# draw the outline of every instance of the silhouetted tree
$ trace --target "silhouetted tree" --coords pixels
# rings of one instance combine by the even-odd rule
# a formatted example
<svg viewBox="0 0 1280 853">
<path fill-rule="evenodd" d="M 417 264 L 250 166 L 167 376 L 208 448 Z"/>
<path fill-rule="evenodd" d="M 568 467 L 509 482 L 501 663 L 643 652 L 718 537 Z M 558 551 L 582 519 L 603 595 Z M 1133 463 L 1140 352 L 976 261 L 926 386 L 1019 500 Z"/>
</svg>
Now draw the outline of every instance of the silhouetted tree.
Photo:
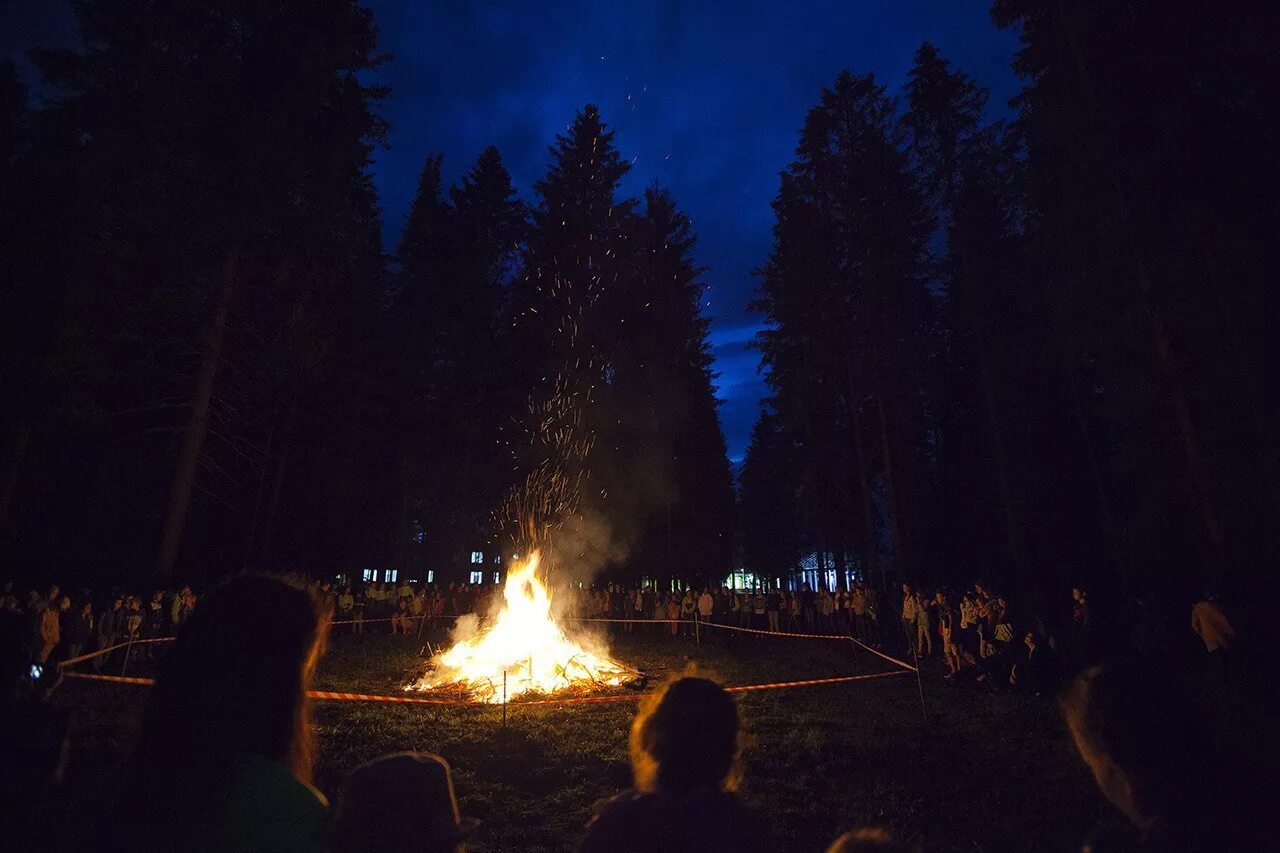
<svg viewBox="0 0 1280 853">
<path fill-rule="evenodd" d="M 616 407 L 619 456 L 612 466 L 615 486 L 611 512 L 619 521 L 639 528 L 626 565 L 632 578 L 683 579 L 701 583 L 722 578 L 732 569 L 733 488 L 723 436 L 719 424 L 706 336 L 709 322 L 702 312 L 703 272 L 691 259 L 695 240 L 690 221 L 666 191 L 654 188 L 647 190 L 629 242 L 634 259 L 618 309 L 625 338 L 615 357 L 609 398 Z"/>
<path fill-rule="evenodd" d="M 105 484 L 119 477 L 122 462 L 146 475 L 130 478 L 134 524 L 117 517 L 118 528 L 143 528 L 163 508 L 155 575 L 163 581 L 175 571 L 196 492 L 208 499 L 201 512 L 202 559 L 224 567 L 242 562 L 262 501 L 259 475 L 274 458 L 278 423 L 262 416 L 281 395 L 303 396 L 356 359 L 344 348 L 361 343 L 349 326 L 378 300 L 381 259 L 375 198 L 367 173 L 371 145 L 384 130 L 371 105 L 383 93 L 360 82 L 357 75 L 373 66 L 374 30 L 369 12 L 348 0 L 334 0 L 300 9 L 288 2 L 216 3 L 178 12 L 160 5 L 94 0 L 76 5 L 82 44 L 81 52 L 47 52 L 39 62 L 58 95 L 46 114 L 74 142 L 73 166 L 83 178 L 91 256 L 83 273 L 92 286 L 81 312 L 103 354 L 105 430 L 101 440 L 132 445 L 125 457 L 105 448 L 100 457 Z M 244 388 L 252 389 L 240 406 L 231 399 Z M 167 439 L 177 429 L 176 461 Z M 227 458 L 245 464 L 241 470 L 228 469 Z"/>
<path fill-rule="evenodd" d="M 615 452 L 618 420 L 612 405 L 604 400 L 612 380 L 612 358 L 623 340 L 625 315 L 619 313 L 628 250 L 626 239 L 635 202 L 616 199 L 618 185 L 627 168 L 594 104 L 581 109 L 566 133 L 558 135 L 546 176 L 534 186 L 538 195 L 522 273 L 513 284 L 513 344 L 521 356 L 515 367 L 522 387 L 528 390 L 529 406 L 516 430 L 518 483 L 503 514 L 519 547 L 527 547 L 529 539 L 544 540 L 551 529 L 567 523 L 600 531 L 609 523 L 601 503 L 609 498 L 607 464 Z M 583 555 L 582 549 L 608 548 L 609 533 L 560 539 L 592 562 L 606 562 L 610 553 Z"/>
<path fill-rule="evenodd" d="M 760 341 L 780 423 L 795 436 L 802 481 L 800 505 L 808 545 L 822 554 L 834 553 L 842 580 L 844 556 L 856 539 L 868 565 L 876 560 L 873 491 L 882 490 L 891 532 L 893 556 L 900 573 L 922 569 L 925 549 L 921 509 L 932 452 L 925 418 L 931 382 L 929 367 L 932 301 L 926 285 L 925 241 L 931 227 L 923 196 L 910 169 L 894 102 L 872 76 L 857 77 L 845 72 L 807 115 L 794 161 L 784 173 L 775 208 L 774 248 L 761 273 L 761 295 L 756 305 L 770 323 Z"/>
<path fill-rule="evenodd" d="M 509 324 L 503 321 L 506 292 L 526 230 L 525 213 L 496 149 L 488 148 L 446 201 L 442 195 L 439 157 L 429 158 L 422 172 L 418 194 L 411 207 L 397 253 L 399 266 L 392 306 L 397 319 L 404 417 L 403 475 L 409 515 L 404 537 L 420 536 L 422 547 L 415 549 L 435 565 L 447 565 L 459 555 L 495 538 L 492 517 L 510 483 L 510 453 L 505 432 L 513 415 L 519 386 L 512 382 Z"/>
<path fill-rule="evenodd" d="M 1271 72 L 1278 12 L 1265 4 L 1243 3 L 1210 10 L 1193 4 L 1142 3 L 1120 15 L 1108 4 L 1000 0 L 993 5 L 997 24 L 1016 27 L 1023 42 L 1014 67 L 1028 82 L 1014 102 L 1019 111 L 1015 126 L 1025 150 L 1030 276 L 1044 283 L 1049 325 L 1070 389 L 1070 409 L 1095 467 L 1099 504 L 1111 517 L 1113 562 L 1126 567 L 1160 566 L 1159 576 L 1267 564 L 1259 555 L 1273 544 L 1262 519 L 1273 511 L 1276 476 L 1273 425 L 1263 413 L 1263 295 L 1275 263 L 1264 247 L 1275 230 L 1277 85 Z"/>
<path fill-rule="evenodd" d="M 799 471 L 791 433 L 783 428 L 776 415 L 766 404 L 753 428 L 751 439 L 739 478 L 739 521 L 742 531 L 744 568 L 760 576 L 786 578 L 797 566 L 804 550 L 798 513 Z"/>
</svg>

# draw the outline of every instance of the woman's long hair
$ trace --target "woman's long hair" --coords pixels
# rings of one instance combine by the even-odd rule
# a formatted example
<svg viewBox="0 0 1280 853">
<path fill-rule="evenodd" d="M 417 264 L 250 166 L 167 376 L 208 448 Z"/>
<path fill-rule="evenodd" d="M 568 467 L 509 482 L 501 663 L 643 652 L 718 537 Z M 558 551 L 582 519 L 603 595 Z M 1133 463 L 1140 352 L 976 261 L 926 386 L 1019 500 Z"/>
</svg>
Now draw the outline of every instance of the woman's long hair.
<svg viewBox="0 0 1280 853">
<path fill-rule="evenodd" d="M 127 777 L 125 812 L 131 822 L 183 824 L 185 836 L 200 832 L 213 816 L 220 787 L 227 783 L 239 759 L 248 754 L 285 764 L 299 780 L 311 782 L 312 756 L 306 689 L 328 631 L 327 619 L 313 594 L 283 579 L 267 575 L 244 575 L 228 580 L 198 603 L 172 646 L 150 697 Z"/>
<path fill-rule="evenodd" d="M 731 696 L 715 682 L 705 678 L 684 676 L 668 684 L 642 702 L 630 732 L 630 749 L 636 788 L 642 791 L 714 788 L 731 791 L 737 787 L 741 740 L 737 708 Z"/>
</svg>

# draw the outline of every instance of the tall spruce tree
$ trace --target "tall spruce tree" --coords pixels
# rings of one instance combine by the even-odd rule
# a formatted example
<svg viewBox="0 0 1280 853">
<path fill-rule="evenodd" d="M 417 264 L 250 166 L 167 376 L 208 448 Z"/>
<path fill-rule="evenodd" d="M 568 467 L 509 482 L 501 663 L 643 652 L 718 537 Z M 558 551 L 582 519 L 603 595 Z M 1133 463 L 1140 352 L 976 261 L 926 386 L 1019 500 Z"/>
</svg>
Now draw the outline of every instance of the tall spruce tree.
<svg viewBox="0 0 1280 853">
<path fill-rule="evenodd" d="M 793 432 L 785 428 L 770 405 L 765 403 L 753 428 L 751 439 L 739 478 L 739 522 L 741 526 L 744 568 L 758 576 L 769 578 L 788 578 L 804 556 L 797 497 L 800 487 Z"/>
<path fill-rule="evenodd" d="M 932 227 L 921 191 L 910 169 L 894 102 L 871 75 L 859 77 L 843 72 L 807 116 L 794 161 L 785 172 L 775 207 L 774 249 L 761 272 L 761 296 L 756 305 L 771 325 L 760 340 L 780 420 L 796 438 L 802 474 L 801 513 L 806 519 L 807 544 L 821 554 L 833 553 L 839 578 L 845 577 L 844 556 L 855 532 L 868 569 L 876 563 L 873 492 L 883 492 L 898 572 L 911 574 L 921 569 L 926 551 L 921 515 L 930 453 L 924 416 L 930 387 L 928 330 L 933 302 L 926 287 L 924 242 Z"/>
<path fill-rule="evenodd" d="M 373 67 L 376 35 L 368 11 L 349 0 L 330 0 L 301 9 L 291 2 L 212 3 L 178 13 L 162 4 L 94 0 L 76 5 L 83 50 L 42 54 L 39 64 L 59 95 L 45 114 L 76 143 L 71 164 L 83 177 L 93 251 L 83 274 L 93 285 L 81 315 L 97 333 L 108 383 L 100 398 L 104 411 L 123 413 L 107 422 L 101 459 L 107 483 L 118 479 L 121 468 L 161 474 L 128 479 L 132 500 L 105 503 L 136 508 L 137 519 L 115 519 L 117 529 L 136 529 L 163 508 L 154 572 L 161 581 L 173 576 L 198 492 L 202 540 L 222 547 L 200 552 L 221 569 L 244 562 L 248 519 L 258 517 L 267 480 L 285 484 L 289 466 L 277 467 L 275 477 L 260 477 L 276 456 L 277 427 L 266 424 L 262 402 L 327 386 L 317 372 L 351 363 L 351 352 L 332 353 L 362 340 L 349 326 L 376 304 L 381 263 L 376 202 L 367 172 L 371 148 L 385 128 L 372 109 L 381 92 L 362 83 L 357 75 Z M 348 434 L 328 430 L 328 441 L 349 455 Z M 227 457 L 246 462 L 245 471 L 227 471 Z M 131 448 L 132 459 L 112 458 L 122 445 Z M 242 389 L 251 389 L 244 406 L 231 401 Z M 139 412 L 155 417 L 149 425 L 139 422 Z M 167 444 L 177 427 L 177 447 Z"/>
<path fill-rule="evenodd" d="M 711 358 L 705 342 L 709 321 L 701 312 L 704 283 L 691 255 L 696 240 L 689 220 L 664 189 L 648 189 L 630 241 L 633 261 L 618 310 L 625 314 L 625 344 L 614 358 L 614 377 L 609 398 L 617 413 L 616 436 L 619 461 L 614 463 L 617 499 L 610 510 L 617 519 L 628 518 L 639 528 L 627 564 L 631 578 L 683 579 L 697 583 L 717 582 L 732 568 L 733 487 L 712 384 Z"/>
<path fill-rule="evenodd" d="M 905 88 L 908 109 L 903 116 L 914 166 L 940 232 L 932 242 L 935 247 L 933 270 L 942 298 L 937 344 L 944 376 L 934 412 L 938 447 L 938 481 L 929 521 L 948 551 L 938 553 L 941 565 L 978 569 L 985 577 L 1003 580 L 1024 561 L 1025 538 L 1023 501 L 1015 460 L 1020 421 L 1010 413 L 1035 386 L 1020 373 L 1032 364 L 1045 367 L 1025 354 L 1025 294 L 1020 291 L 1015 197 L 1013 192 L 1014 158 L 1000 125 L 983 127 L 987 92 L 962 71 L 954 70 L 933 45 L 925 43 L 918 51 Z"/>
<path fill-rule="evenodd" d="M 403 378 L 403 476 L 410 518 L 404 519 L 404 541 L 418 540 L 417 556 L 435 565 L 452 563 L 459 555 L 493 540 L 496 533 L 490 521 L 506 487 L 509 468 L 502 430 L 512 413 L 509 336 L 503 318 L 503 303 L 525 230 L 525 213 L 496 149 L 488 148 L 450 194 L 452 205 L 443 198 L 440 157 L 427 158 L 397 252 L 399 267 L 392 304 L 399 330 L 399 357 Z"/>
<path fill-rule="evenodd" d="M 1175 575 L 1188 579 L 1229 566 L 1260 566 L 1273 543 L 1260 519 L 1275 507 L 1276 459 L 1273 425 L 1263 415 L 1263 293 L 1274 264 L 1263 247 L 1274 231 L 1277 84 L 1272 73 L 1276 9 L 1252 2 L 1210 13 L 1196 5 L 1143 3 L 1119 15 L 1108 4 L 999 0 L 992 11 L 999 25 L 1017 27 L 1023 44 L 1013 67 L 1028 81 L 1015 102 L 1027 164 L 1025 188 L 1033 226 L 1027 238 L 1035 278 L 1044 282 L 1052 336 L 1070 384 L 1070 413 L 1086 441 L 1114 521 L 1114 565 L 1161 568 L 1147 582 Z"/>
<path fill-rule="evenodd" d="M 521 276 L 513 283 L 513 344 L 518 350 L 529 405 L 517 430 L 517 467 L 523 480 L 512 492 L 503 516 L 518 547 L 545 541 L 550 531 L 568 524 L 578 532 L 558 539 L 578 556 L 600 564 L 609 560 L 609 520 L 603 505 L 609 498 L 609 473 L 605 470 L 615 451 L 619 419 L 606 399 L 613 379 L 612 362 L 624 336 L 625 315 L 620 312 L 628 250 L 627 239 L 634 202 L 615 198 L 619 182 L 628 170 L 594 104 L 581 109 L 567 131 L 557 137 L 547 175 L 535 185 L 538 198 Z M 601 534 L 584 535 L 588 528 Z"/>
</svg>

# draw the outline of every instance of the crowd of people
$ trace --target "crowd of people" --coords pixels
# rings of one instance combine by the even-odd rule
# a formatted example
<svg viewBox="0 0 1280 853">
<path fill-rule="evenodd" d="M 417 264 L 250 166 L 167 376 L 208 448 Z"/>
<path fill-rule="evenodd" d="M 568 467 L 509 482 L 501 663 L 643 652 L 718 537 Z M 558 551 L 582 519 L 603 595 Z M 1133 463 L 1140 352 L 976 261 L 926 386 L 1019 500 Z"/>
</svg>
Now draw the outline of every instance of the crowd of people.
<svg viewBox="0 0 1280 853">
<path fill-rule="evenodd" d="M 1101 656 L 1102 635 L 1089 593 L 1082 585 L 1071 589 L 1070 622 L 1055 629 L 1052 621 L 1030 613 L 980 579 L 959 593 L 905 582 L 898 591 L 883 592 L 857 581 L 846 590 L 811 589 L 807 583 L 796 590 L 689 587 L 668 592 L 651 585 L 601 584 L 567 589 L 556 610 L 571 619 L 612 621 L 629 633 L 643 623 L 670 635 L 693 635 L 701 627 L 721 626 L 766 633 L 847 636 L 872 649 L 890 649 L 930 671 L 937 669 L 946 682 L 989 690 L 1052 694 L 1064 672 L 1077 670 Z M 190 586 L 133 594 L 113 590 L 96 598 L 89 590 L 70 591 L 54 585 L 45 590 L 28 590 L 21 601 L 11 581 L 0 587 L 0 611 L 22 619 L 30 633 L 33 663 L 42 666 L 136 641 L 175 636 L 196 606 L 197 596 Z M 499 584 L 337 583 L 294 574 L 289 581 L 307 587 L 328 614 L 335 634 L 372 632 L 439 637 L 460 615 L 487 615 L 504 588 Z M 1208 590 L 1193 607 L 1191 628 L 1225 672 L 1238 639 L 1236 628 L 1216 594 Z M 126 653 L 145 660 L 161 652 L 143 645 L 92 657 L 88 664 L 98 671 L 119 663 Z M 1139 652 L 1156 641 L 1141 637 L 1156 607 L 1140 608 L 1133 645 Z M 900 628 L 886 627 L 896 616 Z"/>
<path fill-rule="evenodd" d="M 178 633 L 150 695 L 133 756 L 122 776 L 109 850 L 133 850 L 140 838 L 165 839 L 165 849 L 283 851 L 463 850 L 475 823 L 460 816 L 449 764 L 437 756 L 403 752 L 361 766 L 350 772 L 335 811 L 313 783 L 314 746 L 307 689 L 329 632 L 331 605 L 316 584 L 309 588 L 276 576 L 246 575 L 227 581 L 209 593 L 197 608 L 171 604 L 169 627 Z M 1090 668 L 1063 693 L 1063 713 L 1084 762 L 1093 769 L 1101 791 L 1128 821 L 1129 841 L 1155 849 L 1250 849 L 1261 838 L 1261 822 L 1239 820 L 1239 807 L 1256 799 L 1259 790 L 1211 725 L 1216 718 L 1196 701 L 1204 696 L 1163 668 L 1116 665 Z M 584 829 L 582 851 L 697 850 L 775 850 L 768 824 L 734 793 L 742 776 L 744 739 L 735 700 L 712 680 L 685 674 L 644 698 L 631 727 L 630 746 L 634 786 L 604 806 Z M 19 760 L 6 764 L 6 795 L 20 785 L 55 785 L 67 752 L 53 728 L 36 711 L 42 699 L 23 670 L 33 642 L 24 616 L 11 614 L 0 620 L 5 686 L 5 747 Z M 835 839 L 831 851 L 906 849 L 884 828 L 862 827 Z M 979 638 L 1003 624 L 998 613 L 974 601 Z M 946 594 L 935 594 L 931 611 L 940 622 L 949 619 Z M 68 611 L 55 588 L 39 615 Z M 906 614 L 923 602 L 904 587 L 904 640 Z M 926 635 L 911 632 L 911 641 L 929 654 Z M 945 644 L 960 645 L 958 620 Z M 1110 827 L 1094 836 L 1111 842 L 1117 830 Z M 1200 607 L 1196 621 L 1217 619 L 1212 612 Z M 1082 618 L 1087 618 L 1087 596 L 1077 596 Z M 175 599 L 194 605 L 180 590 Z"/>
<path fill-rule="evenodd" d="M 28 590 L 24 600 L 20 600 L 12 582 L 6 581 L 0 589 L 0 610 L 4 616 L 25 626 L 31 638 L 32 663 L 39 667 L 137 640 L 174 636 L 196 607 L 197 597 L 189 586 L 173 589 L 156 589 L 149 595 L 128 594 L 115 590 L 98 597 L 85 588 L 73 593 L 55 584 L 44 590 Z M 99 655 L 92 660 L 99 671 L 112 659 L 110 655 Z M 144 656 L 151 653 L 140 649 L 137 653 Z"/>
<path fill-rule="evenodd" d="M 871 644 L 879 644 L 878 615 L 878 594 L 871 586 L 856 582 L 848 591 L 813 590 L 806 584 L 796 591 L 763 588 L 731 590 L 728 586 L 695 588 L 667 592 L 648 585 L 629 588 L 614 584 L 577 590 L 573 608 L 580 618 L 615 620 L 623 622 L 665 621 L 671 633 L 692 632 L 691 626 L 672 623 L 697 621 L 775 633 L 849 634 Z"/>
</svg>

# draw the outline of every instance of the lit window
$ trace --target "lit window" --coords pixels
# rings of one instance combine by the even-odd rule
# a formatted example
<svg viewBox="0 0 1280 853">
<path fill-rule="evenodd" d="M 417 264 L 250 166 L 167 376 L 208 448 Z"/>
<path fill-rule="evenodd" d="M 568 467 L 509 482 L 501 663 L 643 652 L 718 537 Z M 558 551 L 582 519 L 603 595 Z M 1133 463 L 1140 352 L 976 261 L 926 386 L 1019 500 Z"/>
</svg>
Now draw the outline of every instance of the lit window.
<svg viewBox="0 0 1280 853">
<path fill-rule="evenodd" d="M 469 582 L 472 584 L 479 584 L 483 583 L 483 571 L 470 571 L 470 578 Z"/>
<path fill-rule="evenodd" d="M 426 579 L 428 583 L 434 583 L 434 570 L 428 570 Z"/>
<path fill-rule="evenodd" d="M 471 554 L 471 564 L 482 564 L 484 560 L 483 552 L 479 551 L 472 551 Z"/>
<path fill-rule="evenodd" d="M 394 569 L 386 569 L 385 572 L 385 582 L 395 582 L 398 577 L 398 570 Z"/>
<path fill-rule="evenodd" d="M 377 582 L 378 578 L 378 570 L 365 569 L 362 573 L 363 581 L 366 582 Z"/>
<path fill-rule="evenodd" d="M 500 579 L 501 575 L 500 572 L 494 572 L 493 577 L 493 583 L 496 584 L 500 583 Z"/>
</svg>

